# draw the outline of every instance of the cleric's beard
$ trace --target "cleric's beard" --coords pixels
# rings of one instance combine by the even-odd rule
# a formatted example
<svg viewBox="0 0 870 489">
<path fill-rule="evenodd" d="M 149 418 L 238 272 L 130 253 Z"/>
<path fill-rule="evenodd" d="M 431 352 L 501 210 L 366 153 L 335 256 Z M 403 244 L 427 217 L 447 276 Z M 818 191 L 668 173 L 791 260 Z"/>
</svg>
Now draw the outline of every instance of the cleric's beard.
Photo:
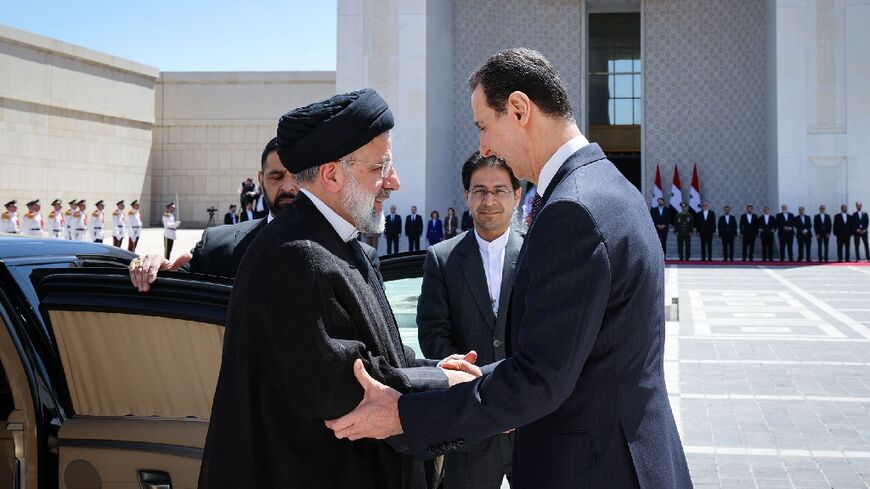
<svg viewBox="0 0 870 489">
<path fill-rule="evenodd" d="M 341 203 L 345 210 L 353 220 L 353 223 L 360 232 L 383 234 L 385 227 L 385 217 L 382 210 L 378 210 L 374 208 L 375 199 L 383 194 L 385 198 L 389 196 L 389 191 L 381 191 L 371 194 L 364 189 L 359 183 L 352 171 L 346 172 L 347 178 L 347 183 L 340 197 Z"/>
</svg>

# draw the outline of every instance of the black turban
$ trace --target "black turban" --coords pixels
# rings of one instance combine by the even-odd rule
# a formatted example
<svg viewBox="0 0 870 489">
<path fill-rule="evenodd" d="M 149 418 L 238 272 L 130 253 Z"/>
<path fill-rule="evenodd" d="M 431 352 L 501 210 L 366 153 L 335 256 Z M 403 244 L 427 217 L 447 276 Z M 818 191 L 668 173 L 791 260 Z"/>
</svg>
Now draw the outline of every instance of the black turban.
<svg viewBox="0 0 870 489">
<path fill-rule="evenodd" d="M 368 88 L 358 91 L 337 95 L 327 100 L 292 110 L 279 119 L 277 131 L 277 151 L 282 164 L 292 173 L 298 173 L 303 170 L 336 160 L 351 153 L 394 126 L 393 116 L 387 104 L 376 91 Z"/>
</svg>

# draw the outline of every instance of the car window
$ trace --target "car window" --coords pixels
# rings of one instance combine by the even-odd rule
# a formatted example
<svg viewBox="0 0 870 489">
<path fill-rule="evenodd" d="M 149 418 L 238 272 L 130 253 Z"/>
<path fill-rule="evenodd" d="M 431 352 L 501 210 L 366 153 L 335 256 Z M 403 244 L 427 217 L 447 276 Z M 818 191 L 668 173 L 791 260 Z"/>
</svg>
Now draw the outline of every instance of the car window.
<svg viewBox="0 0 870 489">
<path fill-rule="evenodd" d="M 41 322 L 41 326 L 46 338 L 51 338 L 47 331 L 44 320 L 41 315 L 39 308 L 40 302 L 32 283 L 30 279 L 31 272 L 35 269 L 46 268 L 69 268 L 74 267 L 75 263 L 68 261 L 61 261 L 63 262 L 33 263 L 7 266 L 9 270 L 19 285 L 35 315 Z"/>
<path fill-rule="evenodd" d="M 421 291 L 422 277 L 415 277 L 392 280 L 385 283 L 385 291 L 397 321 L 403 343 L 414 349 L 417 358 L 424 358 L 419 345 L 416 319 L 418 299 Z"/>
</svg>

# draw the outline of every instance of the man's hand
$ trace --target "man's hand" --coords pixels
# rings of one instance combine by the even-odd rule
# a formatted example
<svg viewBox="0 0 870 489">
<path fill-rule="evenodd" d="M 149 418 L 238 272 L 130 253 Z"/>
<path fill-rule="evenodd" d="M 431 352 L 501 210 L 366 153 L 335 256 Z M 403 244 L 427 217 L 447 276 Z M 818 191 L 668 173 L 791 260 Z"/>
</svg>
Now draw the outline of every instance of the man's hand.
<svg viewBox="0 0 870 489">
<path fill-rule="evenodd" d="M 352 441 L 365 438 L 383 439 L 403 433 L 398 411 L 399 392 L 375 380 L 367 373 L 361 360 L 357 358 L 353 365 L 354 375 L 364 390 L 364 396 L 360 404 L 349 413 L 337 419 L 325 421 L 326 426 L 334 431 L 337 438 L 341 439 L 346 438 Z"/>
<path fill-rule="evenodd" d="M 132 260 L 128 268 L 132 284 L 140 292 L 148 292 L 152 283 L 156 280 L 158 271 L 174 271 L 186 264 L 192 259 L 191 253 L 184 253 L 173 262 L 166 260 L 163 256 L 154 254 L 148 255 Z"/>
</svg>

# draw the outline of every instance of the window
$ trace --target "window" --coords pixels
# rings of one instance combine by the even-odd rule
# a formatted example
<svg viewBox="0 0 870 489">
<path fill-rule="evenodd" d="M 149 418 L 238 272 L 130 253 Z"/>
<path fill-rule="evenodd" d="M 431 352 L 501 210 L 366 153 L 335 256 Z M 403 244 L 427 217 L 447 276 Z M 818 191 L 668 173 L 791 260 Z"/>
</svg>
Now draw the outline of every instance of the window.
<svg viewBox="0 0 870 489">
<path fill-rule="evenodd" d="M 398 325 L 402 341 L 406 345 L 414 349 L 417 358 L 424 358 L 419 345 L 416 318 L 418 301 L 422 284 L 422 276 L 412 278 L 403 278 L 385 282 L 385 291 Z"/>
<path fill-rule="evenodd" d="M 641 125 L 642 69 L 640 55 L 640 16 L 636 13 L 622 13 L 618 14 L 590 14 L 589 21 L 589 125 Z"/>
</svg>

